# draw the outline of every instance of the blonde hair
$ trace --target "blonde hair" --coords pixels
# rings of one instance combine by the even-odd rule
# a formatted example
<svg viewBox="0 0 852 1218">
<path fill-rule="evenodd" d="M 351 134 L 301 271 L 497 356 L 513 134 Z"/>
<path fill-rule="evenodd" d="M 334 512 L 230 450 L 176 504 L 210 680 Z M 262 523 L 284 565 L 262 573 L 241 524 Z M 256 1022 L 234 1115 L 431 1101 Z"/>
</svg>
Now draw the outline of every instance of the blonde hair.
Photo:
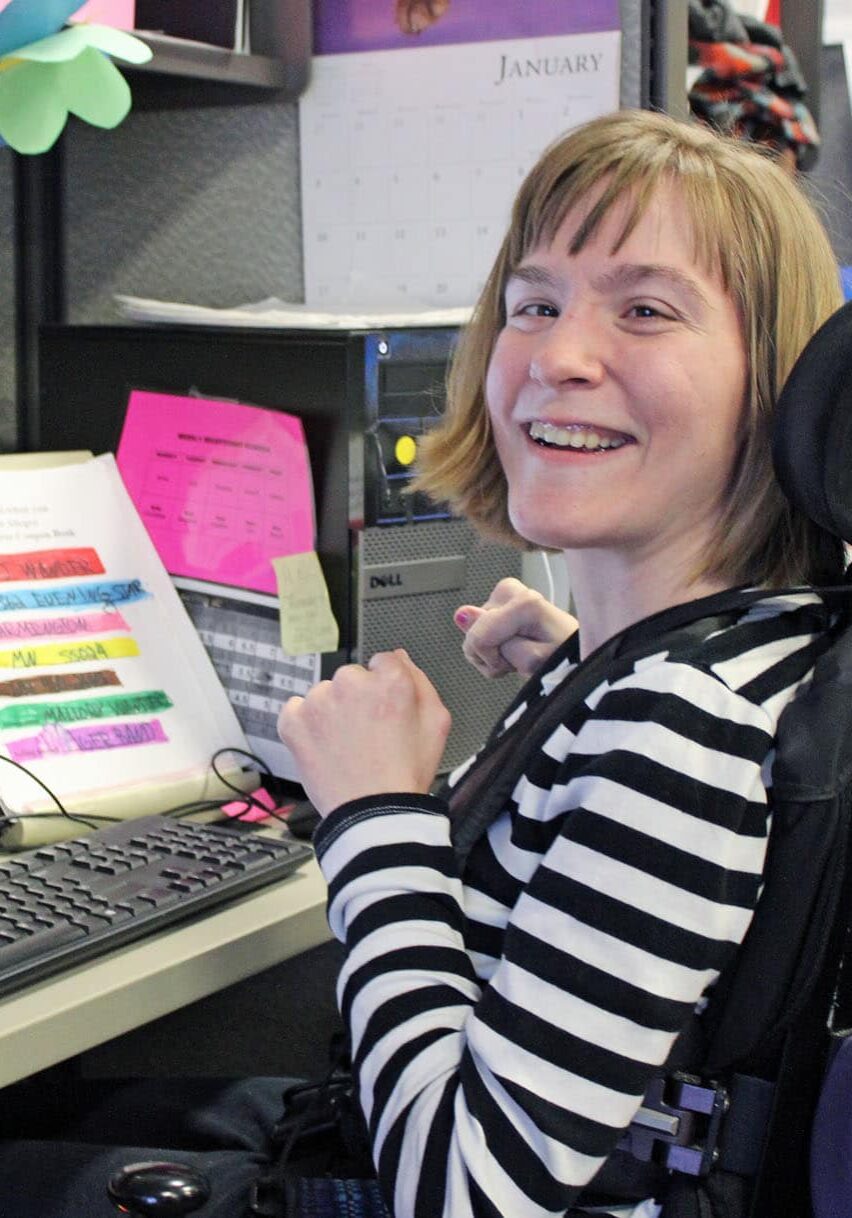
<svg viewBox="0 0 852 1218">
<path fill-rule="evenodd" d="M 831 581 L 842 569 L 840 544 L 790 505 L 777 484 L 771 463 L 770 430 L 776 399 L 799 353 L 820 324 L 842 304 L 838 267 L 820 219 L 794 178 L 763 150 L 713 132 L 703 126 L 647 111 L 620 111 L 589 122 L 552 144 L 527 176 L 514 203 L 509 229 L 452 364 L 445 417 L 422 442 L 416 487 L 466 517 L 486 535 L 528 548 L 509 522 L 506 483 L 493 440 L 484 392 L 485 378 L 496 338 L 505 324 L 504 292 L 507 279 L 529 251 L 552 240 L 566 215 L 579 202 L 600 193 L 576 235 L 570 253 L 578 253 L 616 201 L 627 201 L 627 219 L 616 248 L 629 236 L 659 186 L 672 183 L 679 187 L 692 223 L 696 261 L 718 271 L 740 314 L 750 376 L 741 437 L 726 504 L 704 563 L 692 576 L 771 585 Z"/>
</svg>

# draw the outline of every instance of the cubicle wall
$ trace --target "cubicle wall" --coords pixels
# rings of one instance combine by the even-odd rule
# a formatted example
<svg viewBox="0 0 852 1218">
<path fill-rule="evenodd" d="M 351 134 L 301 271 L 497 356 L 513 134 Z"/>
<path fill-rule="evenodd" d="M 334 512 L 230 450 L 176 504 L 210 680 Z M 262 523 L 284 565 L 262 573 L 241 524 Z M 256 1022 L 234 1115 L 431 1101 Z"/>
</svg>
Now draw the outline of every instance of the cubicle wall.
<svg viewBox="0 0 852 1218">
<path fill-rule="evenodd" d="M 302 299 L 302 276 L 297 104 L 260 90 L 230 89 L 194 80 L 177 91 L 165 77 L 129 75 L 135 98 L 133 111 L 117 130 L 105 133 L 71 119 L 62 139 L 66 317 L 72 323 L 115 322 L 119 317 L 113 297 L 118 292 L 222 307 L 272 295 L 295 300 Z M 676 89 L 686 51 L 677 30 L 686 25 L 684 0 L 621 0 L 623 34 L 622 103 L 630 106 L 658 102 L 677 110 Z M 13 209 L 12 153 L 0 147 L 0 448 L 10 448 L 14 439 L 15 399 Z M 838 156 L 827 157 L 817 172 L 833 202 L 846 196 L 836 185 Z"/>
<path fill-rule="evenodd" d="M 113 295 L 122 293 L 223 307 L 272 295 L 291 300 L 302 300 L 302 275 L 297 103 L 277 100 L 274 93 L 188 82 L 179 91 L 164 77 L 129 75 L 134 94 L 134 110 L 114 132 L 100 131 L 71 120 L 62 140 L 65 226 L 65 319 L 73 323 L 109 323 L 119 319 Z M 9 448 L 14 440 L 15 374 L 11 202 L 13 190 L 10 153 L 0 150 L 0 447 Z M 642 102 L 642 21 L 649 0 L 621 0 L 624 40 L 621 100 L 632 106 Z"/>
<path fill-rule="evenodd" d="M 297 103 L 270 100 L 248 104 L 161 110 L 136 110 L 115 133 L 99 133 L 90 128 L 75 130 L 66 145 L 67 277 L 68 321 L 75 323 L 115 321 L 114 292 L 218 306 L 232 305 L 273 295 L 290 300 L 302 300 Z M 640 103 L 640 0 L 623 0 L 625 30 L 622 99 L 629 104 Z M 156 101 L 146 79 L 145 105 Z M 204 88 L 198 85 L 198 100 L 203 104 Z"/>
</svg>

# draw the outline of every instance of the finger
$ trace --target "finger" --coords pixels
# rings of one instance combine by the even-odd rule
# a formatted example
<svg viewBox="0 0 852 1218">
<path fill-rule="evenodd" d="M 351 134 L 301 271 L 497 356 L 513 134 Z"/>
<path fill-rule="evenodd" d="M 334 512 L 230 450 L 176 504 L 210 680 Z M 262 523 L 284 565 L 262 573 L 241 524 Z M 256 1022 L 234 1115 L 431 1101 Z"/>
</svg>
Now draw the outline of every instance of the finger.
<svg viewBox="0 0 852 1218">
<path fill-rule="evenodd" d="M 489 608 L 502 606 L 519 597 L 523 597 L 531 592 L 530 588 L 520 580 L 514 577 L 505 577 L 499 581 L 492 590 L 484 607 Z"/>
<path fill-rule="evenodd" d="M 552 653 L 553 649 L 552 644 L 539 642 L 516 636 L 501 645 L 500 652 L 511 669 L 524 676 L 531 676 Z"/>
<path fill-rule="evenodd" d="M 484 613 L 507 603 L 516 597 L 521 596 L 529 591 L 526 585 L 513 577 L 506 577 L 497 583 L 481 606 L 466 604 L 458 607 L 454 615 L 454 619 L 461 629 L 467 628 Z"/>
<path fill-rule="evenodd" d="M 404 672 L 413 683 L 419 700 L 425 695 L 433 695 L 437 698 L 440 698 L 434 686 L 422 669 L 414 662 L 408 652 L 400 647 L 390 654 L 390 661 L 397 665 L 400 672 Z"/>
<path fill-rule="evenodd" d="M 453 621 L 463 632 L 467 632 L 477 619 L 485 612 L 485 608 L 472 605 L 462 605 L 457 608 L 453 616 Z"/>
<path fill-rule="evenodd" d="M 511 600 L 500 606 L 496 606 L 474 623 L 470 630 L 480 648 L 500 647 L 503 643 L 516 636 L 539 641 L 552 640 L 551 615 L 548 611 L 550 607 L 541 594 L 526 588 L 523 593 L 516 594 Z"/>
<path fill-rule="evenodd" d="M 411 677 L 418 692 L 418 697 L 422 698 L 424 694 L 429 694 L 435 697 L 440 698 L 434 685 L 427 675 L 411 658 L 405 650 L 398 653 L 400 663 Z"/>
<path fill-rule="evenodd" d="M 484 648 L 477 645 L 477 641 L 468 634 L 463 643 L 463 653 L 465 657 L 483 676 L 490 677 L 502 676 L 511 671 L 511 667 L 506 658 L 497 647 Z"/>
<path fill-rule="evenodd" d="M 389 658 L 388 667 L 392 661 L 398 666 L 398 672 L 410 681 L 419 710 L 426 713 L 432 722 L 439 724 L 439 730 L 444 730 L 440 725 L 446 723 L 445 735 L 449 732 L 450 715 L 445 706 L 441 695 L 426 673 L 417 665 L 406 650 L 400 648 L 391 653 L 379 653 Z"/>
<path fill-rule="evenodd" d="M 404 714 L 418 699 L 417 669 L 404 650 L 399 649 L 392 652 L 377 652 L 368 661 L 365 679 L 369 688 L 365 688 L 365 694 L 371 699 L 368 705 L 381 706 L 387 714 Z"/>
<path fill-rule="evenodd" d="M 408 660 L 407 653 L 402 649 L 397 649 L 393 651 L 384 651 L 374 653 L 369 659 L 366 666 L 368 670 L 375 673 L 386 671 L 391 671 L 401 665 L 404 657 Z"/>
<path fill-rule="evenodd" d="M 279 711 L 277 719 L 277 733 L 284 743 L 287 743 L 289 735 L 295 725 L 301 707 L 304 702 L 304 698 L 294 694 L 284 702 Z"/>
</svg>

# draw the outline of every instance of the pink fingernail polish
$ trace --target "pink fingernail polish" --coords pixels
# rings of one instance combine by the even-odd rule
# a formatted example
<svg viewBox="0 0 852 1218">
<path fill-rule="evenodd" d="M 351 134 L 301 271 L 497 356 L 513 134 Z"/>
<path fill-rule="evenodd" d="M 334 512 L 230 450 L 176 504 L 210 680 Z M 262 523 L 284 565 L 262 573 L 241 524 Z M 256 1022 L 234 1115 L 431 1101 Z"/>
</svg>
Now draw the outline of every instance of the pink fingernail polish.
<svg viewBox="0 0 852 1218">
<path fill-rule="evenodd" d="M 459 626 L 466 627 L 471 622 L 471 614 L 462 610 L 458 610 L 454 616 L 454 620 Z"/>
</svg>

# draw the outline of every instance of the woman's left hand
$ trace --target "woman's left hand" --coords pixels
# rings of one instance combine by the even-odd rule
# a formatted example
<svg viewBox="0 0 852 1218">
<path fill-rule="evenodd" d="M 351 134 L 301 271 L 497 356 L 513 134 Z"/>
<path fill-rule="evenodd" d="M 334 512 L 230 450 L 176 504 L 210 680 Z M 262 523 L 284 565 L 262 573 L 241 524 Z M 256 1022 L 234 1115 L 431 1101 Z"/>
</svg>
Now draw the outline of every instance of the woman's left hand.
<svg viewBox="0 0 852 1218">
<path fill-rule="evenodd" d="M 451 725 L 451 718 L 433 685 L 403 650 L 375 654 L 366 667 L 351 664 L 338 669 L 331 681 L 320 682 L 304 698 L 293 696 L 282 707 L 278 720 L 278 734 L 296 758 L 301 784 L 322 817 L 341 804 L 360 797 L 400 792 L 427 793 L 434 779 Z"/>
</svg>

